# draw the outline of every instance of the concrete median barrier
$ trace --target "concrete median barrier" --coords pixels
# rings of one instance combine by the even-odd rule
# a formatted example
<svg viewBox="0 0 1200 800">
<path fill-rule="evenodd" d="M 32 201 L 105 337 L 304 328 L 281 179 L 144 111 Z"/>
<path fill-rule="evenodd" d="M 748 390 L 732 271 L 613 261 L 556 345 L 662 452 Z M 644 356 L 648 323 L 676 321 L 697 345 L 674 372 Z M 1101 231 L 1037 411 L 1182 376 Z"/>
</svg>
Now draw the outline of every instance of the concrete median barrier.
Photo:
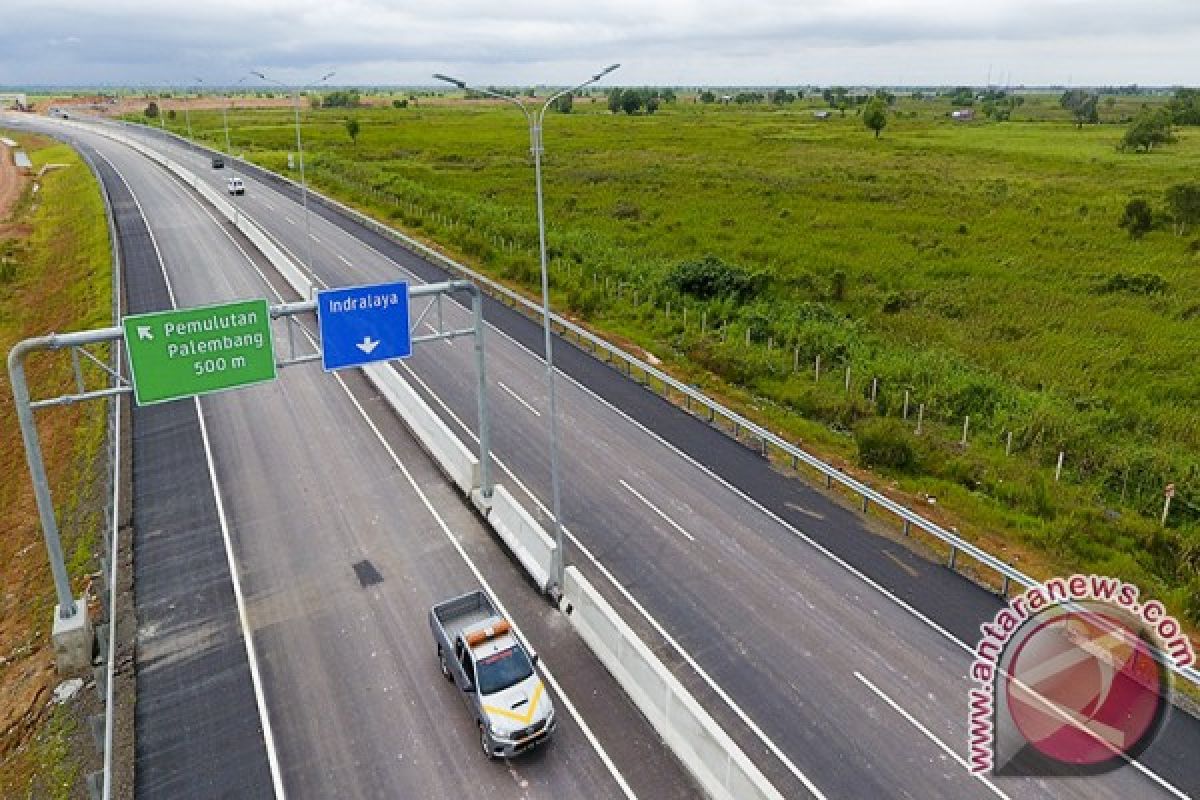
<svg viewBox="0 0 1200 800">
<path fill-rule="evenodd" d="M 567 567 L 564 580 L 564 606 L 575 629 L 709 795 L 717 800 L 782 800 L 782 796 L 725 732 L 575 567 Z"/>
<path fill-rule="evenodd" d="M 496 484 L 491 498 L 484 498 L 479 490 L 472 492 L 472 498 L 476 506 L 544 594 L 551 584 L 555 544 L 542 527 L 512 496 L 504 486 Z"/>
</svg>

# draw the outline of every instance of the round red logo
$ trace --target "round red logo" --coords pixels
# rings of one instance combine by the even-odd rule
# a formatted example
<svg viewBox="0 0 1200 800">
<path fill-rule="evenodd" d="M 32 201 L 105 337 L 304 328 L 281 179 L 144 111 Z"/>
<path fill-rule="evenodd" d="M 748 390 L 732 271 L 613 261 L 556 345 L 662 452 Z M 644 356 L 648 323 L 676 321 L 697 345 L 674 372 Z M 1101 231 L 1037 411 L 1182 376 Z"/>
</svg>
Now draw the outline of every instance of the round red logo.
<svg viewBox="0 0 1200 800">
<path fill-rule="evenodd" d="M 1151 645 L 1110 606 L 1093 605 L 1064 611 L 1042 621 L 1034 622 L 1016 648 L 1009 663 L 1006 690 L 1009 713 L 1021 735 L 1040 753 L 1065 764 L 1091 766 L 1139 753 L 1150 742 L 1166 712 L 1169 674 L 1154 656 Z"/>
</svg>

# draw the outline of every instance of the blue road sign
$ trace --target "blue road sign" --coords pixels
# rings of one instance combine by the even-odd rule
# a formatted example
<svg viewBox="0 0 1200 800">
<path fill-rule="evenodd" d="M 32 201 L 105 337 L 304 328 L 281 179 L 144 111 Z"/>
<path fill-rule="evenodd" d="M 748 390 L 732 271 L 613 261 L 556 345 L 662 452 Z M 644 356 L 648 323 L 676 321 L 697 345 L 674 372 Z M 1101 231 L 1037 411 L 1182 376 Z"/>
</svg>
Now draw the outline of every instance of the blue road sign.
<svg viewBox="0 0 1200 800">
<path fill-rule="evenodd" d="M 409 287 L 405 281 L 385 284 L 342 288 L 320 291 L 317 295 L 317 308 L 322 347 L 323 367 L 327 372 L 411 355 L 412 345 L 409 323 Z"/>
</svg>

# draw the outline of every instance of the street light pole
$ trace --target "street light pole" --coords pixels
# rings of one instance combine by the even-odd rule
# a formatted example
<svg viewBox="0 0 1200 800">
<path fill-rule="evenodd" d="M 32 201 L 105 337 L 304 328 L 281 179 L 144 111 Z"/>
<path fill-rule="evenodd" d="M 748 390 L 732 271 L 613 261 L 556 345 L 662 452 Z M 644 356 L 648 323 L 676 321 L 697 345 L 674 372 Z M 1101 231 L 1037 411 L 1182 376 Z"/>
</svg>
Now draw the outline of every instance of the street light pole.
<svg viewBox="0 0 1200 800">
<path fill-rule="evenodd" d="M 319 79 L 301 87 L 292 87 L 296 140 L 302 191 L 302 203 L 304 212 L 307 268 L 309 275 L 312 293 L 316 292 L 316 282 L 313 270 L 312 245 L 312 237 L 311 233 L 304 160 L 301 137 L 299 109 L 299 92 L 301 88 L 308 88 L 324 82 L 334 76 L 335 72 L 331 71 Z M 288 88 L 286 84 L 268 77 L 260 71 L 251 72 L 264 81 Z"/>
<path fill-rule="evenodd" d="M 489 90 L 470 87 L 463 81 L 436 73 L 435 78 L 455 85 L 460 88 L 507 101 L 516 105 L 524 115 L 530 128 L 530 145 L 534 160 L 536 200 L 539 235 L 539 249 L 546 378 L 549 409 L 551 480 L 553 531 L 555 546 L 552 568 L 556 589 L 560 594 L 563 590 L 565 569 L 563 528 L 561 517 L 561 498 L 556 391 L 552 346 L 552 332 L 548 278 L 548 268 L 541 161 L 543 151 L 542 130 L 545 113 L 556 100 L 566 94 L 572 93 L 596 82 L 618 68 L 620 64 L 612 64 L 589 79 L 571 88 L 562 90 L 548 98 L 536 113 L 530 111 L 520 99 Z"/>
</svg>

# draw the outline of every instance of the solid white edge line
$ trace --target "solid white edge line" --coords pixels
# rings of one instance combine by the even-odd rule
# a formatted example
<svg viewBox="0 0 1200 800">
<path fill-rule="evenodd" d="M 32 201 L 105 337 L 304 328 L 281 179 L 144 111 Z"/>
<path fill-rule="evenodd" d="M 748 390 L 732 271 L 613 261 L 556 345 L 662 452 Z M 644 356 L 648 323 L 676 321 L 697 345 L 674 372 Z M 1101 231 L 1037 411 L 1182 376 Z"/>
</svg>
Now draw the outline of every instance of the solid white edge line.
<svg viewBox="0 0 1200 800">
<path fill-rule="evenodd" d="M 486 589 L 502 613 L 510 620 L 528 651 L 534 652 L 513 618 L 505 610 L 498 596 L 486 581 L 427 498 L 417 485 L 412 476 L 339 375 L 333 375 L 393 461 L 402 471 L 426 507 L 431 513 L 474 575 Z M 597 754 L 627 798 L 637 800 L 637 797 L 588 724 L 552 674 L 543 656 L 540 661 L 543 674 L 580 728 Z M 283 302 L 283 297 L 254 261 L 234 238 L 199 199 L 193 195 L 194 200 L 242 254 L 278 301 Z M 312 333 L 301 324 L 300 330 L 313 347 L 317 348 L 317 343 Z"/>
<path fill-rule="evenodd" d="M 115 668 L 117 629 L 117 595 L 119 556 L 120 485 L 121 481 L 122 395 L 115 395 L 113 438 L 111 534 L 109 550 L 110 564 L 108 618 L 109 625 L 105 698 L 105 731 L 102 800 L 110 800 L 112 791 L 114 752 L 113 744 L 115 731 Z M 107 189 L 97 173 L 96 178 L 104 195 L 104 204 L 109 215 L 109 227 L 113 240 L 111 244 L 117 307 L 113 311 L 121 318 L 123 292 L 122 273 L 122 254 L 115 219 Z M 123 371 L 123 338 L 113 341 L 116 382 L 119 386 Z M 95 147 L 91 147 L 93 153 L 104 158 Z"/>
<path fill-rule="evenodd" d="M 534 652 L 513 616 L 509 614 L 497 594 L 486 580 L 403 462 L 399 458 L 362 406 L 337 373 L 332 373 L 355 407 L 382 444 L 388 454 L 404 475 L 407 481 L 477 580 L 493 600 L 501 614 L 512 623 L 514 629 L 529 652 Z M 544 657 L 539 659 L 542 674 L 566 707 L 626 797 L 635 800 L 636 796 L 589 726 L 555 678 Z"/>
<path fill-rule="evenodd" d="M 854 671 L 853 675 L 896 712 L 949 756 L 965 770 L 970 777 L 976 778 L 982 782 L 998 797 L 1009 800 L 1009 797 L 990 781 L 986 775 L 972 773 L 966 760 L 947 745 L 927 728 L 923 724 L 865 677 L 861 672 Z"/>
<path fill-rule="evenodd" d="M 682 658 L 716 695 L 763 744 L 782 765 L 818 800 L 826 800 L 825 796 L 815 784 L 733 699 L 700 665 L 696 660 L 634 596 L 564 523 L 563 531 L 573 544 L 595 567 L 601 574 L 675 652 Z M 400 364 L 409 374 L 459 426 L 467 436 L 478 442 L 478 438 L 405 362 Z M 493 462 L 503 470 L 527 498 L 539 508 L 544 516 L 550 518 L 550 512 L 537 496 L 520 480 L 500 457 L 493 453 Z"/>
<path fill-rule="evenodd" d="M 694 542 L 696 538 L 654 504 L 631 486 L 623 479 L 619 479 L 619 484 L 632 494 L 665 521 L 673 527 L 690 541 Z"/>
<path fill-rule="evenodd" d="M 261 723 L 275 797 L 279 800 L 286 798 L 272 728 L 267 710 L 262 681 L 245 609 L 245 604 L 214 463 L 202 409 L 199 397 L 193 397 L 198 420 L 217 511 L 226 551 L 227 559 L 250 670 L 253 689 Z M 149 220 L 133 188 L 111 161 L 102 155 L 127 187 L 143 218 L 163 276 L 165 285 L 173 308 L 179 307 L 155 236 Z"/>
<path fill-rule="evenodd" d="M 498 380 L 497 381 L 497 385 L 516 400 L 529 411 L 537 417 L 541 417 L 541 413 L 512 389 L 503 382 Z"/>
<path fill-rule="evenodd" d="M 972 655 L 975 650 L 927 616 L 804 533 L 667 440 L 557 367 L 556 373 L 617 414 L 780 525 L 941 635 Z M 616 580 L 587 550 L 563 524 L 564 531 L 606 577 L 677 650 L 707 681 L 711 680 L 690 657 Z M 360 246 L 370 250 L 419 283 L 423 281 L 410 270 L 346 230 L 334 225 L 337 230 Z M 1179 798 L 1189 797 L 1136 759 L 1126 759 L 1135 769 Z M 539 361 L 540 357 L 495 325 L 488 323 L 489 329 Z M 470 437 L 477 439 L 455 414 L 421 381 L 427 393 L 437 401 Z M 518 480 L 508 468 L 504 468 L 526 495 L 548 514 L 541 502 Z M 779 751 L 775 754 L 807 785 L 808 781 Z M 775 753 L 777 747 L 760 732 L 760 737 Z M 720 696 L 725 694 L 712 681 L 710 685 Z M 727 701 L 740 717 L 743 713 L 731 701 Z M 747 719 L 743 720 L 757 733 L 757 727 Z M 406 370 L 415 377 L 415 373 L 404 363 Z"/>
<path fill-rule="evenodd" d="M 344 264 L 348 267 L 353 267 L 352 263 L 344 256 L 340 254 L 335 254 L 338 259 Z"/>
</svg>

